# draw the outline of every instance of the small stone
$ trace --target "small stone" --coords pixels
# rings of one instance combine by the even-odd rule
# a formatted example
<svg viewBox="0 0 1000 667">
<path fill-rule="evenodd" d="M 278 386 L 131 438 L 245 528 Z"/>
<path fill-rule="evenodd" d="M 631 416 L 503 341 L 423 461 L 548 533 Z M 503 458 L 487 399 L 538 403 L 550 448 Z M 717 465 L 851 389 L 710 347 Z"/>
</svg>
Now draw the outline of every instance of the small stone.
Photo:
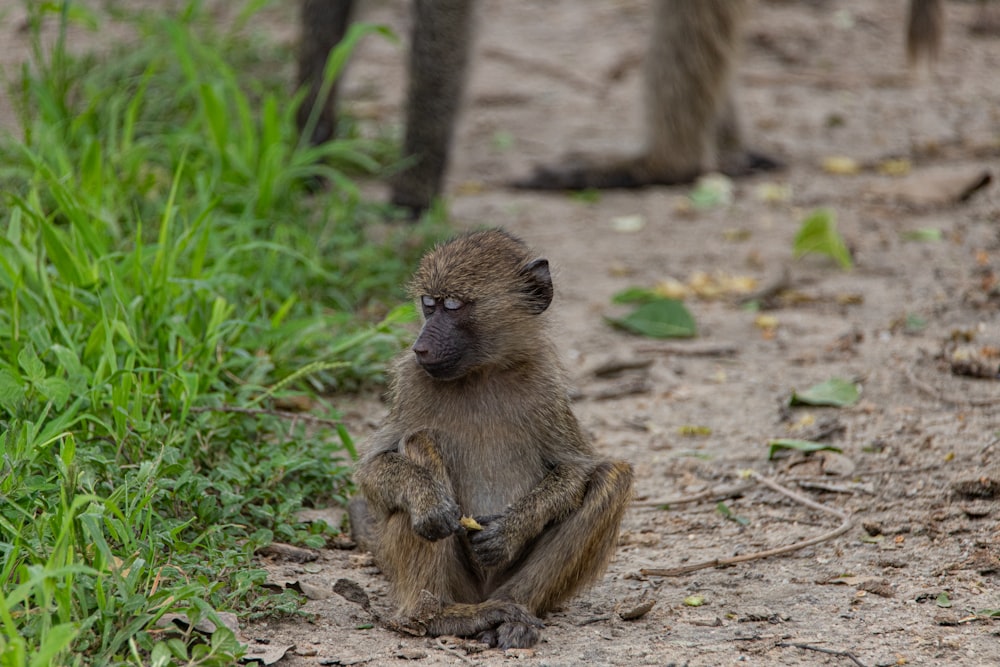
<svg viewBox="0 0 1000 667">
<path fill-rule="evenodd" d="M 420 660 L 426 658 L 428 655 L 426 651 L 419 649 L 402 649 L 396 653 L 396 657 L 405 660 Z"/>
</svg>

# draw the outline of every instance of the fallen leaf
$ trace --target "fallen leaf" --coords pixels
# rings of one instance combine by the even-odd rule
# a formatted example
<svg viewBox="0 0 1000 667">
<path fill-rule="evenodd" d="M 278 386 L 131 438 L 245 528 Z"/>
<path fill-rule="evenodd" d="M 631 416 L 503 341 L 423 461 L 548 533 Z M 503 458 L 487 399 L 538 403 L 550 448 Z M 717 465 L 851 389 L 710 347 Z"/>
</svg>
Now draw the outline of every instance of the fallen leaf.
<svg viewBox="0 0 1000 667">
<path fill-rule="evenodd" d="M 769 448 L 768 460 L 773 460 L 778 452 L 787 449 L 808 453 L 826 450 L 838 452 L 842 449 L 822 443 L 804 440 L 790 439 L 773 439 L 768 442 Z"/>
<path fill-rule="evenodd" d="M 288 651 L 294 648 L 294 644 L 281 645 L 271 644 L 252 644 L 244 655 L 240 660 L 241 663 L 259 663 L 266 666 L 274 664 L 283 659 Z"/>
<path fill-rule="evenodd" d="M 859 386 L 853 382 L 835 377 L 812 386 L 800 392 L 793 391 L 788 404 L 794 406 L 801 405 L 843 407 L 852 405 L 858 401 L 860 396 Z"/>
<path fill-rule="evenodd" d="M 767 182 L 759 185 L 755 192 L 757 200 L 766 203 L 784 203 L 791 199 L 792 190 L 790 184 L 781 183 Z"/>
<path fill-rule="evenodd" d="M 705 598 L 700 595 L 692 595 L 684 598 L 683 603 L 686 606 L 693 607 L 697 607 L 701 606 L 705 604 Z"/>
<path fill-rule="evenodd" d="M 693 318 L 682 302 L 672 299 L 665 299 L 661 298 L 640 305 L 631 313 L 622 318 L 605 318 L 608 322 L 615 326 L 638 334 L 656 338 L 681 338 L 692 337 L 696 335 L 696 326 Z"/>
<path fill-rule="evenodd" d="M 879 163 L 877 169 L 879 173 L 890 176 L 902 176 L 910 173 L 913 164 L 907 159 L 901 158 L 899 159 L 887 159 Z"/>
<path fill-rule="evenodd" d="M 697 208 L 709 208 L 732 203 L 734 187 L 731 179 L 723 174 L 715 173 L 710 173 L 699 178 L 689 196 L 691 203 Z"/>
<path fill-rule="evenodd" d="M 750 525 L 750 520 L 744 517 L 734 514 L 730 508 L 723 502 L 721 501 L 716 504 L 716 511 L 725 518 L 734 522 L 742 526 Z"/>
<path fill-rule="evenodd" d="M 920 228 L 912 230 L 906 231 L 900 234 L 901 239 L 905 241 L 912 241 L 925 242 L 938 241 L 942 239 L 943 235 L 940 229 L 936 228 Z"/>
<path fill-rule="evenodd" d="M 797 258 L 807 254 L 823 254 L 832 258 L 845 269 L 850 269 L 853 264 L 851 255 L 837 229 L 835 212 L 827 207 L 815 210 L 805 219 L 796 235 L 793 246 L 793 254 Z"/>
<path fill-rule="evenodd" d="M 779 325 L 779 321 L 776 316 L 767 314 L 760 314 L 755 317 L 754 322 L 755 326 L 763 330 L 772 330 L 777 329 Z"/>
<path fill-rule="evenodd" d="M 709 426 L 689 425 L 683 425 L 677 428 L 679 435 L 687 437 L 706 437 L 711 435 L 712 430 Z"/>
<path fill-rule="evenodd" d="M 629 215 L 616 217 L 612 219 L 612 228 L 616 231 L 622 233 L 633 233 L 639 231 L 645 227 L 646 223 L 645 217 L 641 215 Z"/>
<path fill-rule="evenodd" d="M 850 175 L 857 174 L 860 170 L 860 166 L 856 160 L 846 156 L 829 156 L 824 158 L 821 163 L 823 170 L 829 173 L 839 175 Z"/>
</svg>

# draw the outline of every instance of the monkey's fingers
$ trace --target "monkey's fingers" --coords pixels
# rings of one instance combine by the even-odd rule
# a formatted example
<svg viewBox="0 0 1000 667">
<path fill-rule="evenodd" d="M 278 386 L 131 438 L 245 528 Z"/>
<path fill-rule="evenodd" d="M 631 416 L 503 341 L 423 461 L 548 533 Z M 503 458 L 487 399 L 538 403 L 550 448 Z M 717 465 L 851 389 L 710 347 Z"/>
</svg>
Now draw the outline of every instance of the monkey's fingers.
<svg viewBox="0 0 1000 667">
<path fill-rule="evenodd" d="M 412 517 L 412 527 L 415 533 L 428 540 L 435 541 L 445 538 L 457 532 L 461 529 L 460 519 L 461 513 L 458 507 L 452 500 L 424 513 Z"/>
</svg>

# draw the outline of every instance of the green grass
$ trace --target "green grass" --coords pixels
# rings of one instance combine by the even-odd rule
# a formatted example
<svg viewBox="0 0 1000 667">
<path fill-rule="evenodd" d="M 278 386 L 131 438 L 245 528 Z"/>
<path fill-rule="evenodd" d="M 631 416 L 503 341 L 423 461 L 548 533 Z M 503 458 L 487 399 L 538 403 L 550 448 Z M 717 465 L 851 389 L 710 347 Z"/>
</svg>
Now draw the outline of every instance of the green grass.
<svg viewBox="0 0 1000 667">
<path fill-rule="evenodd" d="M 124 664 L 230 664 L 243 650 L 222 623 L 210 637 L 156 626 L 165 614 L 183 613 L 193 622 L 230 609 L 245 617 L 296 611 L 293 593 L 268 594 L 252 558 L 255 549 L 274 540 L 321 546 L 331 531 L 294 519 L 303 505 L 341 503 L 349 489 L 348 465 L 355 451 L 349 433 L 337 424 L 336 393 L 381 381 L 384 362 L 400 348 L 400 323 L 412 317 L 412 308 L 390 309 L 421 249 L 441 232 L 433 224 L 393 228 L 379 244 L 367 241 L 365 227 L 387 211 L 362 199 L 354 178 L 379 171 L 386 146 L 350 135 L 317 149 L 299 143 L 287 82 L 264 65 L 290 61 L 291 55 L 237 30 L 219 33 L 192 1 L 182 14 L 125 17 L 142 38 L 103 57 L 68 55 L 61 39 L 49 50 L 37 38 L 41 22 L 101 24 L 77 5 L 30 3 L 36 62 L 22 71 L 11 91 L 20 108 L 23 136 L 0 138 L 0 667 Z M 277 409 L 275 401 L 289 395 L 309 396 L 321 421 L 305 424 Z M 304 184 L 318 177 L 330 183 L 329 191 L 310 198 Z M 331 60 L 331 78 L 351 46 Z M 362 26 L 349 42 L 373 30 Z"/>
</svg>

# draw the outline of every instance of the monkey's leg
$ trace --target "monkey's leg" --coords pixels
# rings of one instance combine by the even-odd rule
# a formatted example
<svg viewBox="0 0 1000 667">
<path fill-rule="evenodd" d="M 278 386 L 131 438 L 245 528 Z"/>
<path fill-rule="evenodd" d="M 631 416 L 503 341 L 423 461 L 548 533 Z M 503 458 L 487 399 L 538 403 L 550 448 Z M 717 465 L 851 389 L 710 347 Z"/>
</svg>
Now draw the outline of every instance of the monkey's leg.
<svg viewBox="0 0 1000 667">
<path fill-rule="evenodd" d="M 429 208 L 434 198 L 440 194 L 463 90 L 472 35 L 471 19 L 475 3 L 465 0 L 415 0 L 409 67 L 409 83 L 403 156 L 413 158 L 413 164 L 402 171 L 393 179 L 391 199 L 392 203 L 410 210 L 414 217 Z"/>
<path fill-rule="evenodd" d="M 525 557 L 504 574 L 505 580 L 490 596 L 489 600 L 511 600 L 524 606 L 534 615 L 541 616 L 602 576 L 615 550 L 621 520 L 632 496 L 632 469 L 626 462 L 607 462 L 600 463 L 592 474 L 581 506 L 567 518 L 547 528 Z M 537 642 L 539 634 L 537 627 L 514 621 L 507 621 L 482 635 L 482 639 L 501 648 L 528 647 Z"/>
<path fill-rule="evenodd" d="M 400 613 L 405 616 L 419 616 L 427 614 L 422 597 L 424 590 L 434 596 L 442 605 L 427 616 L 416 619 L 425 624 L 429 635 L 472 635 L 508 622 L 516 623 L 529 627 L 541 627 L 541 622 L 520 605 L 508 600 L 484 600 L 482 575 L 471 556 L 471 550 L 463 533 L 457 533 L 443 539 L 431 541 L 414 532 L 411 516 L 405 512 L 393 512 L 387 516 L 377 532 L 376 557 L 390 579 Z M 433 480 L 451 492 L 452 485 L 432 434 L 421 430 L 404 439 L 399 454 L 428 473 Z"/>
<path fill-rule="evenodd" d="M 514 183 L 515 187 L 538 189 L 625 188 L 690 182 L 706 171 L 740 165 L 735 171 L 742 173 L 751 162 L 761 167 L 769 163 L 745 157 L 730 89 L 734 59 L 738 50 L 747 3 L 743 0 L 658 0 L 654 6 L 653 26 L 645 66 L 645 89 L 647 136 L 644 151 L 636 157 L 604 161 L 575 160 L 563 165 L 539 167 L 531 177 Z"/>
<path fill-rule="evenodd" d="M 323 73 L 330 52 L 343 38 L 350 21 L 354 0 L 302 0 L 300 8 L 300 35 L 298 59 L 298 83 L 300 87 L 306 87 L 308 92 L 297 112 L 297 123 L 300 131 L 304 131 L 309 118 L 321 92 Z M 337 84 L 333 84 L 325 99 L 320 101 L 321 109 L 317 122 L 309 138 L 311 145 L 321 144 L 333 138 L 336 130 L 336 106 Z"/>
<path fill-rule="evenodd" d="M 909 10 L 906 46 L 909 65 L 913 67 L 920 63 L 930 64 L 937 59 L 943 39 L 944 21 L 943 0 L 911 0 Z"/>
<path fill-rule="evenodd" d="M 735 100 L 733 85 L 731 84 L 719 119 L 716 125 L 716 141 L 717 161 L 716 168 L 723 173 L 732 177 L 744 176 L 752 173 L 783 168 L 783 163 L 768 155 L 746 148 L 744 144 L 741 124 Z"/>
</svg>

